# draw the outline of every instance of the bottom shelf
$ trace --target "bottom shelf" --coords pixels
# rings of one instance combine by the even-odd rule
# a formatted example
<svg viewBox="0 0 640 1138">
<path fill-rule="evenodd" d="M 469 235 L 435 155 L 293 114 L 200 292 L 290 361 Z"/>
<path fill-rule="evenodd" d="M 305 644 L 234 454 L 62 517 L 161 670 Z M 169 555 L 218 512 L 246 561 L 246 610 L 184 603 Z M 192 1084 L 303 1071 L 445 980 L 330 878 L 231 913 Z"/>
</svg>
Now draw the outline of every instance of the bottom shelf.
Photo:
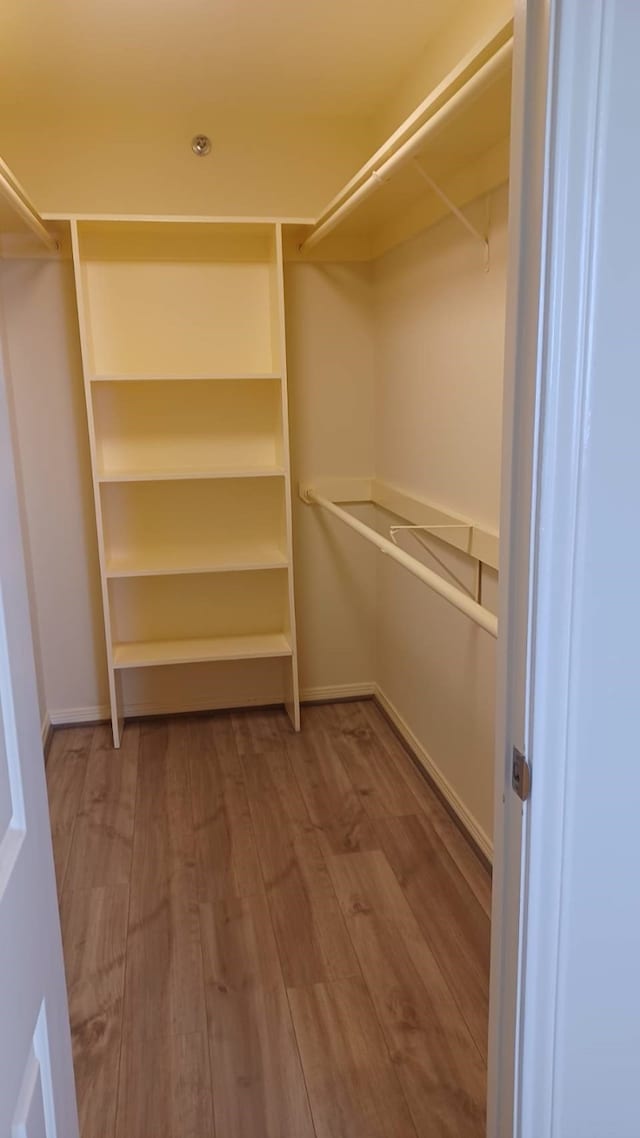
<svg viewBox="0 0 640 1138">
<path fill-rule="evenodd" d="M 113 644 L 113 667 L 120 669 L 199 662 L 228 661 L 292 656 L 292 646 L 284 633 L 170 640 L 144 641 Z"/>
</svg>

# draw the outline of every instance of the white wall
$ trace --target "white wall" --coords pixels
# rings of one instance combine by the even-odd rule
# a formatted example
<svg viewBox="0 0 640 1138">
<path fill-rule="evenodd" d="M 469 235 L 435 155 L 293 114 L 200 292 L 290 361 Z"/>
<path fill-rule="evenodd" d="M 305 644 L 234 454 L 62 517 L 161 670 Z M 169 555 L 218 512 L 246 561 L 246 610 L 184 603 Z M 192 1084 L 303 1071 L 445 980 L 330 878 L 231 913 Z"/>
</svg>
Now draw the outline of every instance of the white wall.
<svg viewBox="0 0 640 1138">
<path fill-rule="evenodd" d="M 49 714 L 64 708 L 73 719 L 75 710 L 100 704 L 107 689 L 96 539 L 83 387 L 72 267 L 70 261 L 3 261 L 1 278 L 11 385 L 18 443 L 17 460 L 26 504 L 26 551 L 33 581 L 32 618 L 36 634 L 45 707 Z"/>
<path fill-rule="evenodd" d="M 496 531 L 499 518 L 502 383 L 506 274 L 507 188 L 491 196 L 491 268 L 485 274 L 482 251 L 452 218 L 389 254 L 372 266 L 289 264 L 286 283 L 294 477 L 303 480 L 375 476 Z M 295 539 L 302 688 L 316 690 L 374 682 L 387 706 L 488 852 L 492 844 L 495 681 L 495 642 L 396 565 L 386 561 L 338 523 L 297 501 L 295 507 Z M 467 589 L 475 586 L 475 562 L 432 538 L 430 543 L 440 565 L 410 537 L 403 537 L 402 546 L 438 571 L 452 572 Z M 497 573 L 484 569 L 483 604 L 497 610 Z M 387 534 L 392 516 L 370 510 L 365 520 Z M 472 206 L 477 222 L 484 224 L 486 201 Z"/>
<path fill-rule="evenodd" d="M 295 263 L 286 266 L 285 281 L 293 483 L 329 477 L 369 478 L 373 468 L 374 408 L 373 396 L 372 269 L 367 265 L 310 265 Z M 375 667 L 374 654 L 375 551 L 332 519 L 327 519 L 316 509 L 302 503 L 297 494 L 294 499 L 294 538 L 301 689 L 305 693 L 319 696 L 339 687 L 345 692 L 373 688 Z"/>
<path fill-rule="evenodd" d="M 31 561 L 26 543 L 28 534 L 26 505 L 23 474 L 20 468 L 18 438 L 14 401 L 12 395 L 7 327 L 4 308 L 3 271 L 0 264 L 0 368 L 6 393 L 14 463 L 21 532 L 24 550 L 25 573 L 30 613 L 30 623 L 32 639 L 39 715 L 43 730 L 43 738 L 48 728 L 45 693 L 41 662 L 41 652 L 39 640 L 39 631 L 35 616 L 35 589 Z"/>
<path fill-rule="evenodd" d="M 428 497 L 432 502 L 456 514 L 467 515 L 482 527 L 497 530 L 499 523 L 501 430 L 506 271 L 507 191 L 503 187 L 491 196 L 490 272 L 484 273 L 481 248 L 453 217 L 381 258 L 375 265 L 376 389 L 376 476 Z M 473 205 L 468 215 L 483 225 L 485 204 L 483 199 Z"/>
<path fill-rule="evenodd" d="M 507 197 L 504 187 L 491 196 L 491 269 L 484 273 L 481 249 L 452 218 L 383 257 L 375 266 L 376 406 L 375 476 L 487 529 L 498 529 L 506 263 Z M 379 566 L 377 679 L 382 690 L 441 781 L 461 805 L 485 848 L 491 848 L 495 681 L 495 641 L 398 568 L 385 562 Z M 431 546 L 468 588 L 473 585 L 473 563 L 431 541 Z M 496 576 L 485 570 L 483 603 L 496 608 Z M 418 542 L 405 536 L 402 546 L 415 555 Z M 484 201 L 473 206 L 478 220 L 483 219 Z M 438 568 L 427 556 L 425 564 Z"/>
</svg>

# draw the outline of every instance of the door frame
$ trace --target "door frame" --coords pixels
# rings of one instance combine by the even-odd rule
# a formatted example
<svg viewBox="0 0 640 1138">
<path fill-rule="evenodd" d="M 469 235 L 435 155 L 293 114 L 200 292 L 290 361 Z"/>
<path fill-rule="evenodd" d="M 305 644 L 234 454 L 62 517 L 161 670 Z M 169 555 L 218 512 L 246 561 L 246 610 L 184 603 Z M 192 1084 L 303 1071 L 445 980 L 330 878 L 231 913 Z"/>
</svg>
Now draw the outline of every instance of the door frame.
<svg viewBox="0 0 640 1138">
<path fill-rule="evenodd" d="M 571 892 L 566 825 L 569 723 L 578 710 L 572 683 L 572 658 L 579 628 L 577 545 L 587 445 L 593 288 L 598 279 L 597 216 L 600 123 L 611 97 L 602 74 L 603 45 L 615 5 L 607 0 L 516 0 L 510 208 L 510 231 L 503 448 L 502 580 L 496 737 L 496 807 L 487 1135 L 491 1138 L 550 1138 L 555 1132 L 556 1033 L 563 996 L 561 968 L 562 913 Z M 532 797 L 523 805 L 511 789 L 511 747 L 524 751 L 532 774 Z"/>
<path fill-rule="evenodd" d="M 494 842 L 487 1108 L 487 1135 L 491 1138 L 512 1138 L 519 1093 L 519 1061 L 520 1010 L 528 849 L 528 803 L 522 803 L 511 788 L 512 748 L 517 747 L 533 766 L 530 739 L 531 693 L 530 652 L 536 536 L 536 488 L 541 386 L 540 316 L 544 303 L 544 242 L 547 186 L 547 116 L 551 45 L 548 0 L 515 0 L 509 202 L 509 246 L 503 410 L 501 497 L 501 544 L 494 801 Z"/>
</svg>

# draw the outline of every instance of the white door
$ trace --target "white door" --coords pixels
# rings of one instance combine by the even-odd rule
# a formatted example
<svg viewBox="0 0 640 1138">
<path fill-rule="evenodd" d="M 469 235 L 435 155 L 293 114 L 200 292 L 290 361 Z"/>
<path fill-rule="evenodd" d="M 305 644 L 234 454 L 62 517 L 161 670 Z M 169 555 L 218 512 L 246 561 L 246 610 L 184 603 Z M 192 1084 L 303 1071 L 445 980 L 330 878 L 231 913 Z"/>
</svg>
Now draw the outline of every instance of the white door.
<svg viewBox="0 0 640 1138">
<path fill-rule="evenodd" d="M 35 675 L 5 376 L 0 354 L 0 1135 L 4 1138 L 77 1138 L 78 1132 L 67 1003 L 35 679 Z"/>
<path fill-rule="evenodd" d="M 532 611 L 538 533 L 536 503 L 541 372 L 540 316 L 544 285 L 544 257 L 548 86 L 550 45 L 548 0 L 517 0 L 515 11 L 509 222 L 510 235 L 503 424 L 499 670 L 496 727 L 496 776 L 487 1134 L 491 1138 L 511 1138 L 517 1131 L 520 1064 L 520 1015 L 522 988 L 523 918 L 526 907 L 526 880 L 528 864 L 527 808 L 511 787 L 513 748 L 531 758 L 532 685 L 531 681 Z"/>
<path fill-rule="evenodd" d="M 499 763 L 489 1108 L 489 1138 L 639 1138 L 640 985 L 636 982 L 640 947 L 638 702 L 640 690 L 640 638 L 638 497 L 640 492 L 640 335 L 639 330 L 640 262 L 638 113 L 640 106 L 640 4 L 630 0 L 516 0 L 517 33 L 511 232 L 513 245 L 506 380 L 505 529 L 510 560 L 506 613 L 501 613 L 502 690 Z M 525 748 L 532 767 L 531 798 L 524 808 L 508 787 L 511 745 Z"/>
</svg>

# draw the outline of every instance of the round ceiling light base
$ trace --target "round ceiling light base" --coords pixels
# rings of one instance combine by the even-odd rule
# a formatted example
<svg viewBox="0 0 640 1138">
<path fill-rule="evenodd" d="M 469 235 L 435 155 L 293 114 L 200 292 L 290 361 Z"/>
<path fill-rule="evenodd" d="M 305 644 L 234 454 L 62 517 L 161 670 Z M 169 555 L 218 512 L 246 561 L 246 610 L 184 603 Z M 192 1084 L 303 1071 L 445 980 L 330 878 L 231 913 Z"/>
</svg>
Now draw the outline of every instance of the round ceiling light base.
<svg viewBox="0 0 640 1138">
<path fill-rule="evenodd" d="M 211 142 L 208 136 L 201 134 L 197 134 L 192 140 L 191 147 L 194 154 L 201 157 L 206 156 L 211 152 Z"/>
</svg>

